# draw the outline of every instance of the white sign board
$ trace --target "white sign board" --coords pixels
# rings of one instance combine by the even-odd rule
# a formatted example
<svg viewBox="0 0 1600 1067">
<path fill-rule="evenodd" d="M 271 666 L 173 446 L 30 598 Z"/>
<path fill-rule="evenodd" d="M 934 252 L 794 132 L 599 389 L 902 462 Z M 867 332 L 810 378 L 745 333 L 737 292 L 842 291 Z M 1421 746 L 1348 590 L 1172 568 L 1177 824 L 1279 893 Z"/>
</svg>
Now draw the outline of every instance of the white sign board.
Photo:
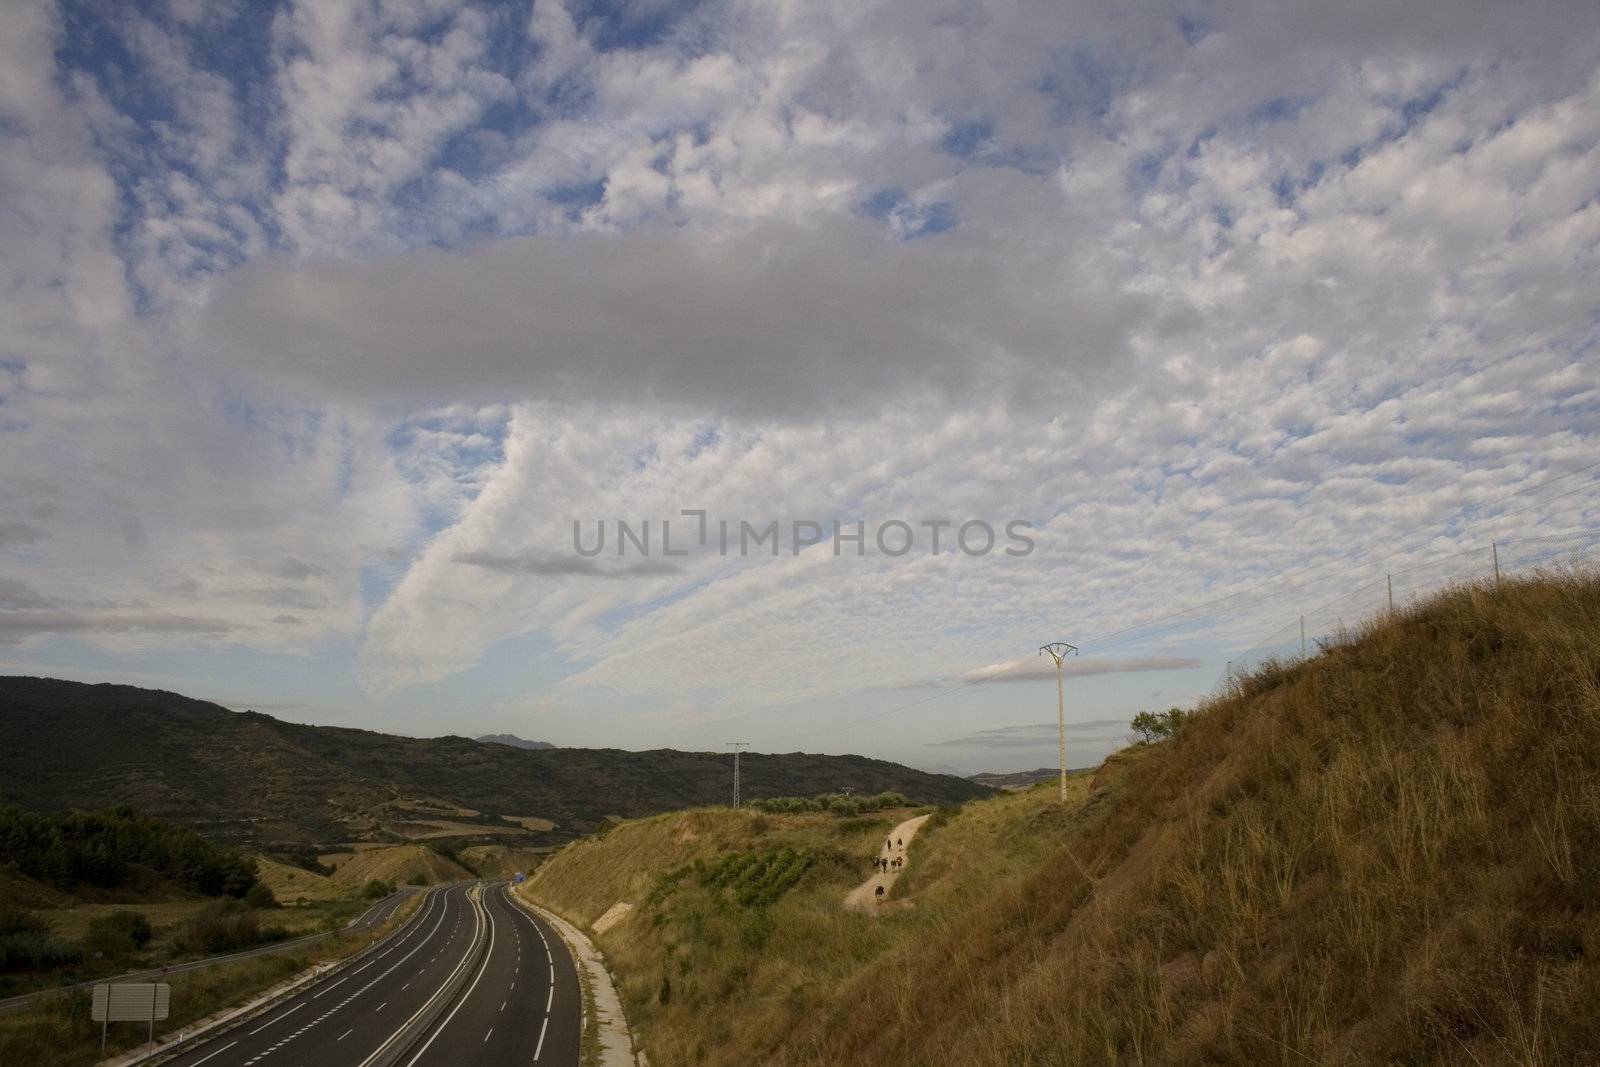
<svg viewBox="0 0 1600 1067">
<path fill-rule="evenodd" d="M 100 983 L 93 986 L 92 1021 L 162 1021 L 168 1018 L 171 988 L 167 983 Z"/>
</svg>

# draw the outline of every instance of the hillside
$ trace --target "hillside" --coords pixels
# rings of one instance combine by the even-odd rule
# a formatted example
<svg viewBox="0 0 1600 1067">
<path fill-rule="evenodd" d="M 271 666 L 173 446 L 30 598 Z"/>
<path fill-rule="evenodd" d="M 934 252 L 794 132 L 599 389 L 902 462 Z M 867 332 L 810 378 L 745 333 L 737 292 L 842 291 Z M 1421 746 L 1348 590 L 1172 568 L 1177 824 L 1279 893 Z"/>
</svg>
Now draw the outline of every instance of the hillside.
<svg viewBox="0 0 1600 1067">
<path fill-rule="evenodd" d="M 478 736 L 473 739 L 485 743 L 497 743 L 521 748 L 539 750 L 553 749 L 557 746 L 545 741 L 524 739 L 512 734 L 488 734 Z"/>
<path fill-rule="evenodd" d="M 508 844 L 536 845 L 557 842 L 598 825 L 609 815 L 632 817 L 724 801 L 731 779 L 727 755 L 666 750 L 635 752 L 606 749 L 534 750 L 455 737 L 419 739 L 353 729 L 300 725 L 151 689 L 0 676 L 0 801 L 35 810 L 85 809 L 120 805 L 224 839 L 271 850 L 358 840 L 392 841 L 492 835 Z M 892 789 L 923 802 L 955 801 L 982 794 L 984 789 L 954 776 L 933 775 L 865 757 L 746 753 L 742 764 L 746 797 Z M 540 819 L 555 823 L 555 831 L 531 829 Z"/>
<path fill-rule="evenodd" d="M 1125 751 L 1090 779 L 1080 775 L 1064 808 L 1048 785 L 971 803 L 925 827 L 893 896 L 906 905 L 860 916 L 837 908 L 838 893 L 858 878 L 878 828 L 858 820 L 695 811 L 626 825 L 556 854 L 532 879 L 530 894 L 583 923 L 624 901 L 634 907 L 596 938 L 615 965 L 629 1014 L 653 1064 L 1087 1063 L 1578 1064 L 1600 1042 L 1600 729 L 1600 579 L 1588 574 L 1461 590 L 1374 624 L 1300 665 L 1269 665 L 1198 709 L 1173 740 Z M 809 856 L 792 879 L 782 850 Z"/>
</svg>

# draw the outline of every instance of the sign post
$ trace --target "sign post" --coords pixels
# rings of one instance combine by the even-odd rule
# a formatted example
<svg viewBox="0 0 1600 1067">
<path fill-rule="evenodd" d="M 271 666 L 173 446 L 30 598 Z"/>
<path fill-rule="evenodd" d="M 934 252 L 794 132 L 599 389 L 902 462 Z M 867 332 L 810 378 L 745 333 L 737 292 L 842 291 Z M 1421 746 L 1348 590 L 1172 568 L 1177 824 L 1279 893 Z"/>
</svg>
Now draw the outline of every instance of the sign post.
<svg viewBox="0 0 1600 1067">
<path fill-rule="evenodd" d="M 102 1054 L 106 1046 L 108 1023 L 114 1021 L 148 1021 L 149 1040 L 153 1049 L 155 1021 L 169 1018 L 171 988 L 168 983 L 100 983 L 93 986 L 91 1019 L 102 1022 Z"/>
</svg>

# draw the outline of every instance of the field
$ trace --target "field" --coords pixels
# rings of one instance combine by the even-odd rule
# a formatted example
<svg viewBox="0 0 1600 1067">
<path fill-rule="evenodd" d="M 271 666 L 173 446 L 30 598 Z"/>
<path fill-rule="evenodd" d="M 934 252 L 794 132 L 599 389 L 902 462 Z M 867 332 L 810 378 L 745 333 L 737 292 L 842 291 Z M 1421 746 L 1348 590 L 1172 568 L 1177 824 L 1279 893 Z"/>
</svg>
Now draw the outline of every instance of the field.
<svg viewBox="0 0 1600 1067">
<path fill-rule="evenodd" d="M 1557 1064 L 1587 1062 L 1600 1038 L 1600 722 L 1600 580 L 1590 574 L 1558 574 L 1492 587 L 1466 587 L 1372 624 L 1301 664 L 1269 664 L 1195 710 L 1174 739 L 1129 750 L 1075 786 L 1065 807 L 1048 785 L 939 813 L 921 833 L 896 895 L 912 906 L 876 916 L 841 913 L 836 900 L 862 870 L 877 830 L 851 821 L 706 810 L 624 824 L 558 853 L 534 877 L 532 895 L 585 926 L 621 900 L 635 907 L 597 940 L 613 962 L 629 1014 L 653 1064 L 931 1064 L 1258 1063 Z M 770 871 L 775 849 L 812 851 L 801 878 L 776 887 L 724 869 Z"/>
</svg>

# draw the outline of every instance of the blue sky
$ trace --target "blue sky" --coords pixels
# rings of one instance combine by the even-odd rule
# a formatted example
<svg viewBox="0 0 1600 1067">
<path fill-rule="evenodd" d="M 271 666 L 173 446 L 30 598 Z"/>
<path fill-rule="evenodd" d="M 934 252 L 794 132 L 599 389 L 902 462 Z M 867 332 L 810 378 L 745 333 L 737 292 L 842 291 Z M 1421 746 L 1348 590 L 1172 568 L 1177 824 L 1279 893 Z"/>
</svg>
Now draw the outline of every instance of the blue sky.
<svg viewBox="0 0 1600 1067">
<path fill-rule="evenodd" d="M 299 719 L 424 734 L 508 731 L 567 744 L 845 750 L 966 771 L 1033 767 L 1053 760 L 1053 685 L 1035 651 L 1047 639 L 1084 645 L 1070 685 L 1074 753 L 1088 763 L 1121 742 L 1133 711 L 1202 698 L 1231 660 L 1260 657 L 1307 613 L 1314 636 L 1379 607 L 1375 582 L 1400 571 L 1406 596 L 1485 569 L 1484 545 L 1506 541 L 1507 566 L 1589 546 L 1597 516 L 1600 13 L 1592 3 L 1353 5 L 1298 13 L 1268 2 L 1193 4 L 353 3 L 13 4 L 0 53 L 0 238 L 9 270 L 0 316 L 0 671 L 151 684 Z M 778 555 L 578 556 L 572 523 L 693 524 L 684 510 L 788 530 Z M 923 538 L 907 555 L 792 546 L 793 523 L 905 522 Z M 930 523 L 1029 521 L 1031 553 L 930 551 Z"/>
</svg>

